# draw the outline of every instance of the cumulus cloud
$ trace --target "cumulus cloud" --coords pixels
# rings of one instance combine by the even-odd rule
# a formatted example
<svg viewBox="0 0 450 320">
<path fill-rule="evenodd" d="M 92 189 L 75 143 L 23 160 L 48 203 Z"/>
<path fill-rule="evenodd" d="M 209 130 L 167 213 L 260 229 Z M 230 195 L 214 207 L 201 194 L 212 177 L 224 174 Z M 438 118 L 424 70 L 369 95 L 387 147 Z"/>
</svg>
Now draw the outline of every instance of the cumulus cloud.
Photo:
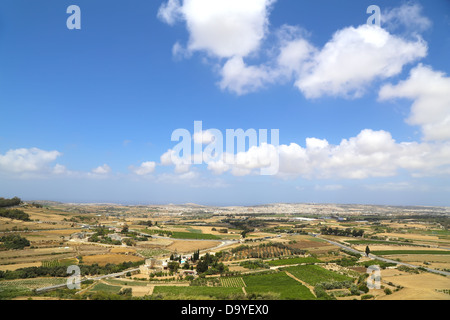
<svg viewBox="0 0 450 320">
<path fill-rule="evenodd" d="M 105 175 L 111 172 L 111 168 L 106 164 L 103 165 L 93 169 L 92 172 L 93 174 L 104 175 Z"/>
<path fill-rule="evenodd" d="M 224 90 L 226 89 L 239 95 L 246 94 L 250 92 L 254 92 L 263 87 L 267 84 L 276 80 L 277 76 L 276 71 L 262 65 L 260 66 L 249 66 L 245 64 L 242 57 L 233 57 L 226 62 L 221 71 L 222 80 L 220 82 L 220 87 Z"/>
<path fill-rule="evenodd" d="M 28 149 L 24 148 L 8 150 L 4 155 L 0 155 L 0 171 L 7 173 L 27 173 L 25 172 L 37 173 L 46 172 L 50 170 L 50 163 L 54 161 L 63 154 L 57 151 L 47 151 L 36 148 L 32 148 Z M 58 166 L 57 170 L 61 169 Z"/>
<path fill-rule="evenodd" d="M 427 45 L 419 36 L 416 41 L 409 41 L 396 36 L 377 26 L 362 25 L 356 28 L 350 27 L 337 31 L 321 50 L 315 54 L 306 70 L 302 70 L 298 75 L 295 85 L 307 98 L 315 98 L 325 95 L 348 97 L 358 97 L 364 94 L 367 86 L 377 79 L 385 79 L 400 73 L 405 65 L 427 56 Z"/>
<path fill-rule="evenodd" d="M 161 165 L 166 166 L 175 166 L 175 172 L 180 174 L 189 172 L 191 166 L 192 160 L 190 155 L 186 157 L 183 158 L 178 155 L 174 150 L 170 149 L 169 150 L 162 155 L 161 154 L 160 161 Z"/>
<path fill-rule="evenodd" d="M 158 18 L 170 25 L 176 24 L 175 23 L 175 22 L 181 19 L 182 19 L 182 17 L 181 4 L 179 0 L 168 0 L 167 2 L 162 4 L 159 9 L 158 12 Z"/>
<path fill-rule="evenodd" d="M 405 98 L 413 100 L 411 108 L 411 113 L 407 121 L 408 124 L 421 126 L 425 141 L 437 140 L 446 141 L 450 140 L 450 78 L 442 72 L 435 71 L 430 67 L 420 64 L 411 71 L 408 80 L 401 81 L 396 85 L 389 84 L 382 87 L 379 93 L 380 100 L 385 100 L 399 98 Z"/>
<path fill-rule="evenodd" d="M 154 172 L 156 167 L 156 162 L 148 161 L 147 162 L 143 162 L 139 167 L 135 168 L 134 166 L 130 166 L 130 170 L 134 173 L 138 175 L 142 176 L 150 174 Z"/>
<path fill-rule="evenodd" d="M 268 26 L 268 13 L 271 5 L 276 0 L 250 0 L 246 1 L 234 0 L 186 0 L 180 1 L 174 0 L 170 0 L 162 4 L 158 12 L 158 17 L 163 21 L 171 25 L 178 21 L 185 21 L 189 34 L 189 41 L 186 49 L 193 51 L 204 51 L 211 55 L 221 58 L 228 58 L 236 56 L 245 56 L 257 50 L 266 33 Z"/>
<path fill-rule="evenodd" d="M 422 7 L 417 3 L 405 3 L 399 7 L 384 11 L 381 15 L 381 22 L 383 27 L 391 31 L 395 31 L 401 28 L 405 28 L 407 31 L 416 33 L 417 32 L 421 32 L 431 27 L 432 23 L 430 19 L 422 15 Z"/>
<path fill-rule="evenodd" d="M 221 79 L 219 83 L 220 88 L 240 95 L 254 92 L 272 84 L 278 84 L 293 78 L 295 86 L 308 98 L 316 98 L 327 95 L 353 98 L 362 96 L 374 81 L 386 79 L 399 74 L 406 65 L 426 56 L 428 48 L 426 43 L 418 33 L 430 27 L 431 21 L 422 15 L 421 7 L 416 4 L 406 4 L 399 7 L 387 10 L 382 14 L 384 29 L 374 25 L 363 25 L 356 27 L 349 27 L 336 31 L 329 41 L 321 48 L 315 47 L 307 38 L 307 32 L 296 26 L 284 25 L 270 33 L 269 27 L 269 16 L 274 0 L 251 0 L 242 2 L 237 0 L 169 0 L 160 6 L 158 18 L 172 26 L 177 21 L 185 22 L 190 37 L 185 48 L 177 41 L 173 48 L 173 54 L 177 57 L 188 57 L 194 52 L 202 52 L 218 60 L 218 68 Z M 270 52 L 278 52 L 277 56 L 270 53 L 267 62 L 251 64 L 247 61 L 262 53 L 262 48 L 271 33 L 275 34 L 275 42 L 268 45 L 273 47 Z M 414 38 L 391 34 L 400 25 L 407 25 L 414 31 Z"/>
<path fill-rule="evenodd" d="M 65 166 L 60 164 L 56 164 L 53 169 L 52 172 L 53 174 L 60 175 L 69 173 L 69 172 Z"/>
<path fill-rule="evenodd" d="M 409 40 L 396 36 L 377 26 L 362 25 L 358 27 L 350 27 L 337 31 L 329 41 L 321 48 L 316 48 L 299 32 L 294 36 L 279 39 L 278 55 L 271 61 L 265 64 L 251 65 L 246 64 L 243 57 L 237 56 L 228 59 L 221 69 L 221 75 L 220 88 L 241 95 L 256 91 L 271 84 L 284 82 L 290 78 L 294 78 L 294 84 L 306 97 L 311 99 L 323 96 L 338 96 L 348 98 L 354 98 L 362 96 L 366 91 L 368 86 L 376 80 L 383 80 L 399 74 L 403 70 L 404 66 L 426 56 L 428 48 L 426 43 L 419 35 L 413 40 Z M 284 25 L 283 29 L 296 28 Z"/>
<path fill-rule="evenodd" d="M 365 179 L 373 177 L 389 177 L 397 175 L 400 169 L 407 170 L 414 176 L 450 174 L 450 143 L 440 143 L 396 142 L 388 131 L 364 129 L 357 136 L 342 140 L 340 144 L 334 146 L 324 139 L 310 138 L 306 139 L 305 148 L 295 143 L 277 146 L 269 145 L 254 146 L 247 151 L 232 155 L 224 154 L 224 158 L 208 163 L 208 169 L 216 175 L 220 175 L 228 172 L 236 176 L 259 174 L 262 168 L 267 168 L 277 160 L 277 176 L 281 178 L 292 178 L 301 177 L 309 179 Z"/>
</svg>

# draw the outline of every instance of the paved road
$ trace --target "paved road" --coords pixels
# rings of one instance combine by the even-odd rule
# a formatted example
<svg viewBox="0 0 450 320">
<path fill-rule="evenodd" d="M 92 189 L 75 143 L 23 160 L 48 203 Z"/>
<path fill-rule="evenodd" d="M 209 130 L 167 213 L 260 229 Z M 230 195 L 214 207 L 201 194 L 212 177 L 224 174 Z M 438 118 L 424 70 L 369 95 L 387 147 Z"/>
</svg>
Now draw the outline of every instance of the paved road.
<svg viewBox="0 0 450 320">
<path fill-rule="evenodd" d="M 407 263 L 397 261 L 381 257 L 371 254 L 369 254 L 369 258 L 376 259 L 381 261 L 403 265 L 414 268 L 418 268 L 419 266 Z M 317 236 L 317 238 L 324 240 L 332 244 L 342 248 L 351 252 L 356 253 L 363 255 L 365 255 L 365 253 L 357 250 L 350 247 L 337 242 L 333 241 L 320 237 Z M 442 271 L 429 268 L 423 268 L 425 269 L 430 272 L 431 272 L 447 276 L 450 276 L 450 272 Z"/>
</svg>

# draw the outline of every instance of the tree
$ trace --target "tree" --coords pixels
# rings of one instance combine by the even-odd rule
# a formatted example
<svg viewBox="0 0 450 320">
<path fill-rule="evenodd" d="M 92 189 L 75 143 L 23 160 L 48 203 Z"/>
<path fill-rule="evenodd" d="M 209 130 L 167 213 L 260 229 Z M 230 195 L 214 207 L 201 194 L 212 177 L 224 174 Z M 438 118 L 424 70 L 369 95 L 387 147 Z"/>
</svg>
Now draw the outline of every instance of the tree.
<svg viewBox="0 0 450 320">
<path fill-rule="evenodd" d="M 177 262 L 169 262 L 168 265 L 168 267 L 170 271 L 176 273 L 179 268 L 179 263 Z"/>
<path fill-rule="evenodd" d="M 121 231 L 122 234 L 124 234 L 128 233 L 129 229 L 127 225 L 124 225 L 124 226 Z"/>
<path fill-rule="evenodd" d="M 1 246 L 0 244 L 0 249 L 11 250 L 23 249 L 25 247 L 30 246 L 30 242 L 27 239 L 16 234 L 12 234 L 14 235 L 9 235 L 1 237 L 0 238 L 0 242 L 2 242 Z"/>
<path fill-rule="evenodd" d="M 370 250 L 369 246 L 366 246 L 365 252 L 367 257 L 368 255 L 369 257 L 370 251 Z"/>
<path fill-rule="evenodd" d="M 128 246 L 134 246 L 136 244 L 132 239 L 128 238 L 127 238 L 122 241 Z"/>
<path fill-rule="evenodd" d="M 199 250 L 198 250 L 194 252 L 192 258 L 193 261 L 198 261 L 200 256 Z"/>
<path fill-rule="evenodd" d="M 207 271 L 208 269 L 208 264 L 206 260 L 202 260 L 198 262 L 197 267 L 196 269 L 198 273 L 202 273 Z"/>
</svg>

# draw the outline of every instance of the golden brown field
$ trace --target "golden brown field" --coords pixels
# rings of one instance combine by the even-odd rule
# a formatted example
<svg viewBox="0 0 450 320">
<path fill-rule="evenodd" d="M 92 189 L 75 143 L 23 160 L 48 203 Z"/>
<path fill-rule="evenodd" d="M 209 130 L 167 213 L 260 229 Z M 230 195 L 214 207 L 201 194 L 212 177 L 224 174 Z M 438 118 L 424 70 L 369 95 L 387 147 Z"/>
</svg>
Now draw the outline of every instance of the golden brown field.
<svg viewBox="0 0 450 320">
<path fill-rule="evenodd" d="M 396 285 L 400 285 L 405 287 L 398 291 L 386 296 L 380 297 L 380 300 L 450 300 L 450 295 L 437 291 L 437 290 L 450 288 L 450 278 L 434 274 L 427 273 L 419 274 L 406 274 L 389 276 L 384 271 L 381 274 L 383 282 L 391 282 Z"/>
<path fill-rule="evenodd" d="M 95 263 L 101 266 L 103 266 L 109 263 L 112 264 L 119 264 L 125 262 L 134 262 L 143 261 L 144 259 L 138 256 L 131 255 L 117 254 L 103 254 L 101 255 L 97 255 L 83 256 L 83 263 L 88 264 L 95 264 Z"/>
<path fill-rule="evenodd" d="M 203 250 L 207 249 L 212 248 L 219 245 L 222 242 L 218 241 L 207 241 L 201 240 L 195 241 L 191 241 L 175 240 L 169 245 L 164 248 L 171 251 L 176 251 L 179 253 L 191 253 L 196 250 Z"/>
</svg>

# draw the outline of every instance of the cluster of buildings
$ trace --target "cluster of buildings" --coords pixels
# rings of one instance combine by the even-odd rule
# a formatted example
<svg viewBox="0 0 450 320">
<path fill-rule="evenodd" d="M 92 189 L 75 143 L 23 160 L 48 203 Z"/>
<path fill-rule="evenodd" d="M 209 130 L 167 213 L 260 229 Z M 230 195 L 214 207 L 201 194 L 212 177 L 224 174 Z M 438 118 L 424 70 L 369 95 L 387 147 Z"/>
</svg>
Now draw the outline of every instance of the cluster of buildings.
<svg viewBox="0 0 450 320">
<path fill-rule="evenodd" d="M 139 267 L 140 271 L 141 274 L 145 275 L 149 275 L 153 273 L 161 272 L 169 270 L 168 269 L 168 265 L 170 261 L 169 259 L 163 259 L 151 258 L 145 260 L 145 264 L 144 264 Z M 196 276 L 197 274 L 196 270 L 184 269 L 180 269 L 179 268 L 178 273 L 183 276 L 188 275 Z M 180 263 L 183 264 L 187 261 L 188 257 L 182 257 L 182 259 Z"/>
</svg>

